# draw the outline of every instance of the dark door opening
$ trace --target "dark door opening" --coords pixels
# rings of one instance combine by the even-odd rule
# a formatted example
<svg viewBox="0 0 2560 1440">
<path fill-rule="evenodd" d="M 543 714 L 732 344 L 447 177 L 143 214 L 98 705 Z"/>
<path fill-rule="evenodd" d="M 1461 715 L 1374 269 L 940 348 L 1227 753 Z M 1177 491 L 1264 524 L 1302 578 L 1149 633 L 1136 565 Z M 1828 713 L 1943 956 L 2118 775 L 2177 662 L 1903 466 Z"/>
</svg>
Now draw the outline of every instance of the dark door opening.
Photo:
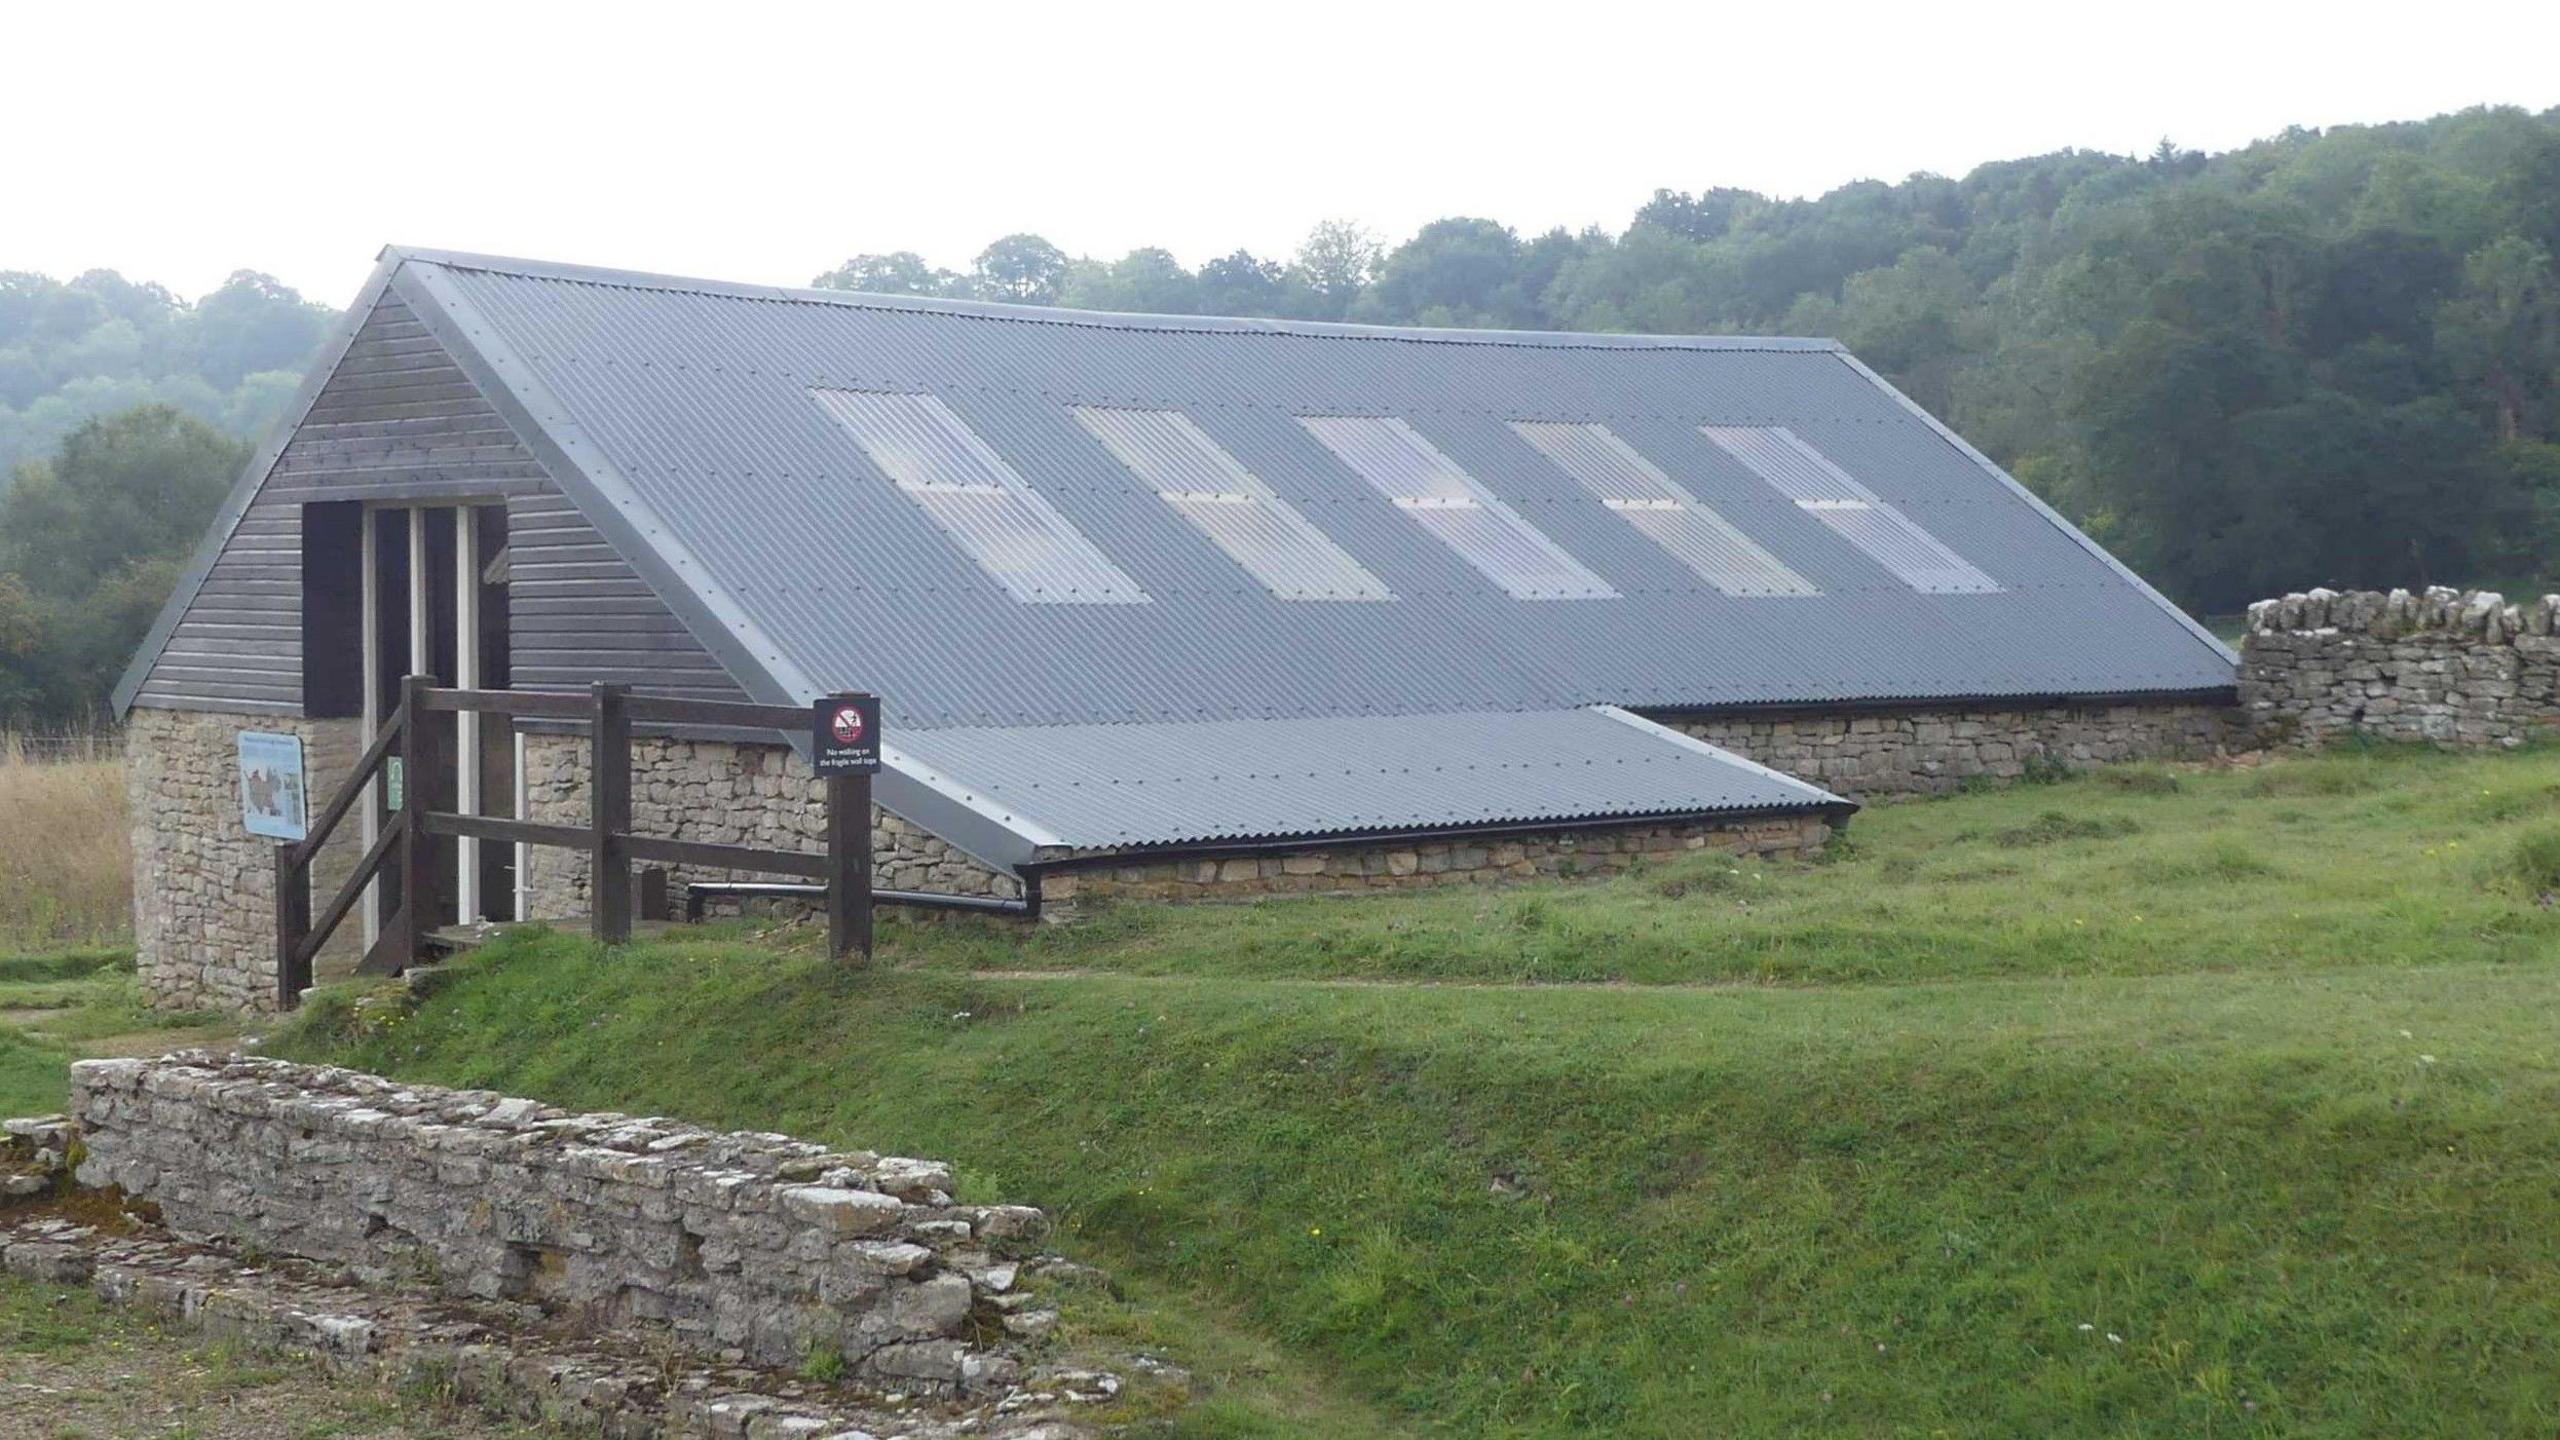
<svg viewBox="0 0 2560 1440">
<path fill-rule="evenodd" d="M 431 675 L 440 686 L 505 689 L 509 678 L 505 509 L 502 505 L 377 506 L 366 514 L 370 566 L 365 589 L 370 622 L 369 717 L 387 717 L 398 706 L 401 678 L 412 673 Z M 517 780 L 513 736 L 502 719 L 475 714 L 433 717 L 453 744 L 455 763 L 426 775 L 397 774 L 374 797 L 377 828 L 396 809 L 413 802 L 438 811 L 510 816 L 516 813 Z M 423 900 L 428 925 L 515 918 L 518 858 L 515 846 L 444 837 L 432 841 L 434 888 Z M 396 870 L 383 872 L 375 923 L 394 914 L 405 901 Z"/>
</svg>

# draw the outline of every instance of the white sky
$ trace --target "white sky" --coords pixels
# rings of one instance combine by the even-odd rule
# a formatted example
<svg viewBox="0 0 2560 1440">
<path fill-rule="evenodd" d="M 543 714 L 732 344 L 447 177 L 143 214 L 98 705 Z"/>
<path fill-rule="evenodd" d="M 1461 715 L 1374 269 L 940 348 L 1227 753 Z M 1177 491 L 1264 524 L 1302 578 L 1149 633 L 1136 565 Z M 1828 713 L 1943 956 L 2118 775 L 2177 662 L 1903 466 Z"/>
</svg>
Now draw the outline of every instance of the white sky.
<svg viewBox="0 0 2560 1440">
<path fill-rule="evenodd" d="M 2560 105 L 2560 6 L 2441 0 L 2415 11 L 2334 4 L 1972 5 L 1500 3 L 1066 4 L 503 3 L 118 5 L 96 0 L 14 0 L 2 19 L 0 266 L 67 275 L 101 265 L 195 296 L 238 267 L 263 269 L 331 304 L 346 302 L 386 241 L 795 285 L 855 252 L 913 249 L 957 269 L 996 235 L 1033 229 L 1075 254 L 1162 244 L 1191 264 L 1241 246 L 1280 259 L 1319 218 L 1352 218 L 1394 241 L 1443 214 L 1486 214 L 1523 230 L 1623 224 L 1651 190 L 1728 184 L 1788 195 L 2072 147 L 2139 153 L 2167 134 L 2189 148 L 2224 149 L 2285 127 L 2413 118 L 2478 104 Z"/>
</svg>

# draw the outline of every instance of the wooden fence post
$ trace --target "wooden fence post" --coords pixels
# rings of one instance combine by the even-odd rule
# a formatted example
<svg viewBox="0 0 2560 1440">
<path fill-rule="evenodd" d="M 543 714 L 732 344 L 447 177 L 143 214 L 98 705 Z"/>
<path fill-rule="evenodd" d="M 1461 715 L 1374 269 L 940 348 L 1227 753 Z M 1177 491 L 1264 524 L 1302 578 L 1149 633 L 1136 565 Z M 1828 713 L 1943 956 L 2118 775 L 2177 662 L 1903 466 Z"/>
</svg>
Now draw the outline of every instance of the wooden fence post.
<svg viewBox="0 0 2560 1440">
<path fill-rule="evenodd" d="M 598 681 L 592 686 L 591 759 L 592 832 L 590 889 L 593 938 L 604 944 L 623 944 L 631 938 L 632 877 L 627 841 L 631 831 L 631 737 L 626 688 Z"/>
<path fill-rule="evenodd" d="M 825 783 L 826 811 L 827 899 L 830 953 L 838 961 L 858 953 L 867 963 L 873 952 L 873 916 L 871 834 L 871 776 L 863 773 L 839 773 L 828 776 Z"/>
<path fill-rule="evenodd" d="M 401 681 L 401 813 L 400 866 L 402 893 L 399 916 L 401 967 L 418 964 L 426 952 L 426 936 L 433 926 L 430 910 L 434 886 L 433 840 L 419 818 L 426 808 L 426 787 L 436 765 L 435 737 L 424 694 L 437 683 L 432 675 L 411 674 Z"/>
<path fill-rule="evenodd" d="M 302 953 L 310 930 L 311 914 L 308 866 L 296 864 L 297 843 L 281 842 L 275 848 L 275 903 L 277 971 L 277 1010 L 281 1013 L 297 1009 L 301 993 L 310 984 L 309 957 Z"/>
</svg>

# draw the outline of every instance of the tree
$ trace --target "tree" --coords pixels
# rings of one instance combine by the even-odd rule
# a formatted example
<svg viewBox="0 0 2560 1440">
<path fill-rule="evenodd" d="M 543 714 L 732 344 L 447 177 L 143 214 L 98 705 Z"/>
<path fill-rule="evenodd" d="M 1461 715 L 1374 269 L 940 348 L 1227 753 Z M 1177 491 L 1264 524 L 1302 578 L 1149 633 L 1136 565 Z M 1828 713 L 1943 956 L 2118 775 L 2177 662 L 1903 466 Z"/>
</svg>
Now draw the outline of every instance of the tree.
<svg viewBox="0 0 2560 1440">
<path fill-rule="evenodd" d="M 1522 311 L 1530 307 L 1514 286 L 1521 247 L 1515 232 L 1493 220 L 1477 218 L 1455 218 L 1432 221 L 1380 263 L 1370 297 L 1382 318 L 1439 325 L 1526 324 Z"/>
<path fill-rule="evenodd" d="M 36 598 L 13 576 L 0 573 L 0 727 L 27 724 L 43 708 L 47 687 L 39 668 L 51 623 Z"/>
<path fill-rule="evenodd" d="M 1206 262 L 1197 276 L 1201 312 L 1215 315 L 1266 316 L 1282 313 L 1287 269 L 1278 263 L 1262 260 L 1241 248 L 1230 255 Z"/>
<path fill-rule="evenodd" d="M 1350 221 L 1330 220 L 1319 222 L 1301 244 L 1290 267 L 1290 275 L 1305 291 L 1317 318 L 1340 318 L 1371 282 L 1382 254 L 1376 238 L 1366 229 Z"/>
<path fill-rule="evenodd" d="M 176 409 L 153 404 L 78 427 L 49 462 L 24 465 L 0 502 L 0 573 L 14 574 L 39 597 L 59 602 L 85 597 L 103 577 L 134 561 L 183 553 L 194 544 L 247 459 L 249 446 Z"/>
<path fill-rule="evenodd" d="M 859 254 L 833 269 L 814 278 L 813 287 L 891 295 L 939 296 L 951 294 L 964 282 L 952 272 L 933 267 L 914 251 L 899 251 L 882 254 Z"/>
<path fill-rule="evenodd" d="M 1119 261 L 1078 270 L 1065 288 L 1064 302 L 1077 307 L 1139 313 L 1176 314 L 1191 313 L 1199 308 L 1199 281 L 1165 249 L 1149 247 L 1130 252 Z"/>
<path fill-rule="evenodd" d="M 260 271 L 235 271 L 220 288 L 200 299 L 190 315 L 196 371 L 217 388 L 229 388 L 261 370 L 300 369 L 324 336 L 331 316 L 327 308 L 306 303 L 296 291 Z"/>
<path fill-rule="evenodd" d="M 991 298 L 1029 304 L 1055 304 L 1068 272 L 1068 257 L 1054 245 L 1033 233 L 1016 233 L 994 241 L 976 259 L 976 280 L 983 293 Z"/>
<path fill-rule="evenodd" d="M 2461 290 L 2439 313 L 2436 330 L 2439 347 L 2456 372 L 2488 406 L 2500 441 L 2554 438 L 2554 399 L 2560 396 L 2560 275 L 2555 275 L 2552 258 L 2538 243 L 2519 235 L 2509 235 L 2474 254 L 2464 263 Z"/>
</svg>

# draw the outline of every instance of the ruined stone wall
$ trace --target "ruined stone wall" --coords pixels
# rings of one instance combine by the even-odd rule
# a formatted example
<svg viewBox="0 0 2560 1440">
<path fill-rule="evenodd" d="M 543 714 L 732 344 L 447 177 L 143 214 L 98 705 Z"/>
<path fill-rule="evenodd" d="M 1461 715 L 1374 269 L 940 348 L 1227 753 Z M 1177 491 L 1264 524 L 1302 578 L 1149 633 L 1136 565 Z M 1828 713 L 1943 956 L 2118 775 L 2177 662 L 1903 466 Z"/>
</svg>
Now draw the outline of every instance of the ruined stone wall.
<svg viewBox="0 0 2560 1440">
<path fill-rule="evenodd" d="M 1081 864 L 1043 877 L 1044 916 L 1067 917 L 1079 901 L 1103 899 L 1209 900 L 1271 895 L 1362 892 L 1490 883 L 1543 876 L 1604 875 L 1651 860 L 1708 850 L 1735 855 L 1811 857 L 1828 843 L 1832 825 L 1819 813 L 1732 821 L 1599 827 L 1506 838 L 1469 838 L 1289 850 L 1212 858 L 1150 859 L 1139 856 Z"/>
<path fill-rule="evenodd" d="M 2509 746 L 2560 733 L 2560 595 L 2512 606 L 2496 593 L 2431 589 L 2345 592 L 2317 589 L 2251 605 L 2242 650 L 2241 707 L 2262 744 L 2315 747 L 2347 734 L 2458 746 Z"/>
<path fill-rule="evenodd" d="M 840 1353 L 851 1376 L 925 1393 L 980 1394 L 1012 1383 L 1020 1362 L 971 1336 L 1005 1334 L 1017 1262 L 1046 1227 L 1037 1209 L 954 1204 L 948 1167 L 932 1162 L 830 1150 L 780 1135 L 710 1131 L 662 1119 L 567 1112 L 490 1093 L 405 1085 L 355 1072 L 196 1052 L 154 1060 L 86 1061 L 72 1067 L 72 1114 L 84 1152 L 76 1178 L 151 1205 L 174 1235 L 344 1267 L 365 1285 L 420 1285 L 457 1296 L 525 1303 L 597 1328 L 664 1327 L 687 1347 L 785 1368 Z"/>
<path fill-rule="evenodd" d="M 304 741 L 311 810 L 326 803 L 361 752 L 358 722 L 136 707 L 126 721 L 127 785 L 134 858 L 134 933 L 141 984 L 152 1003 L 165 1008 L 210 1008 L 236 1013 L 275 1010 L 275 842 L 249 833 L 243 823 L 237 764 L 240 730 L 299 734 Z M 327 903 L 362 853 L 356 825 L 351 819 L 323 851 L 313 871 L 314 908 Z M 343 973 L 361 956 L 361 929 L 352 919 L 316 958 L 315 975 Z"/>
<path fill-rule="evenodd" d="M 666 838 L 818 853 L 824 850 L 824 786 L 796 752 L 785 746 L 641 736 L 633 740 L 631 795 L 635 831 Z M 875 808 L 872 840 L 875 884 L 887 888 L 979 895 L 1019 896 L 1020 882 L 997 873 L 894 814 Z M 589 822 L 589 743 L 583 735 L 535 734 L 526 738 L 526 782 L 530 819 L 583 826 Z M 535 846 L 528 874 L 530 914 L 546 920 L 587 915 L 589 858 L 585 852 Z M 691 867 L 670 868 L 671 893 L 689 881 L 788 878 Z"/>
<path fill-rule="evenodd" d="M 2184 701 L 2164 703 L 1958 707 L 1860 712 L 1839 710 L 1657 716 L 1660 723 L 1836 793 L 1863 801 L 1952 792 L 1971 779 L 2013 781 L 2042 766 L 2078 769 L 2103 764 L 2152 759 L 2201 760 L 2230 749 L 2251 747 L 2249 738 L 2230 706 Z"/>
</svg>

